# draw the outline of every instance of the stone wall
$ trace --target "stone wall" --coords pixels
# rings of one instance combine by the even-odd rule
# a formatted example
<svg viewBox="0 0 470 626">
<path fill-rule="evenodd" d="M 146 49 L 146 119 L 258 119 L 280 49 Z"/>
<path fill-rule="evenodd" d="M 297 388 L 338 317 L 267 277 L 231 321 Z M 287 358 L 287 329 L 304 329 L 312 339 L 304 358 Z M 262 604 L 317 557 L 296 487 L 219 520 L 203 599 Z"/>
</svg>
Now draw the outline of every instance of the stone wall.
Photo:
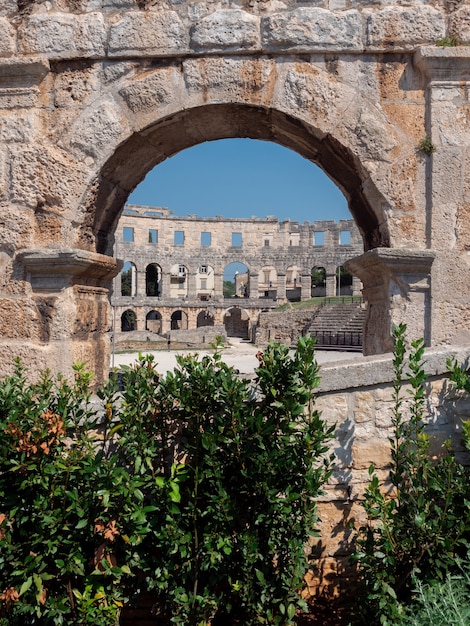
<svg viewBox="0 0 470 626">
<path fill-rule="evenodd" d="M 34 365 L 70 371 L 73 361 L 85 357 L 102 378 L 109 347 L 102 334 L 109 323 L 103 301 L 119 265 L 110 266 L 116 224 L 128 196 L 149 170 L 169 156 L 200 142 L 229 137 L 248 137 L 280 143 L 318 164 L 342 188 L 362 237 L 366 256 L 358 258 L 354 267 L 369 303 L 364 348 L 368 354 L 389 350 L 392 323 L 407 320 L 412 335 L 424 335 L 430 345 L 470 343 L 469 319 L 468 225 L 470 141 L 468 118 L 470 77 L 468 3 L 417 0 L 411 4 L 341 1 L 229 4 L 133 0 L 3 0 L 0 9 L 0 309 L 3 316 L 1 362 L 7 372 L 13 355 L 19 354 Z M 76 322 L 84 307 L 92 318 L 88 330 Z M 432 155 L 418 148 L 425 135 L 436 149 Z M 458 47 L 435 47 L 442 38 L 458 40 Z M 26 320 L 21 326 L 7 322 L 18 315 Z"/>
<path fill-rule="evenodd" d="M 329 363 L 322 366 L 320 371 L 321 381 L 316 405 L 329 425 L 335 425 L 334 438 L 331 448 L 336 457 L 335 468 L 324 495 L 320 499 L 320 537 L 312 541 L 312 545 L 320 554 L 320 574 L 310 580 L 310 592 L 315 594 L 322 590 L 329 593 L 337 593 L 338 587 L 353 574 L 349 559 L 355 534 L 353 530 L 366 521 L 361 501 L 369 479 L 368 470 L 371 464 L 375 465 L 379 477 L 386 482 L 388 477 L 388 464 L 390 460 L 390 447 L 389 442 L 393 404 L 392 395 L 393 368 L 391 354 L 378 357 L 369 357 L 347 362 Z M 457 352 L 429 350 L 425 354 L 428 377 L 426 408 L 426 422 L 433 456 L 442 454 L 444 441 L 451 439 L 459 461 L 466 463 L 470 461 L 463 449 L 461 439 L 461 420 L 470 417 L 470 400 L 467 395 L 452 390 L 445 377 L 447 357 L 455 356 L 459 362 L 464 362 L 468 355 L 466 349 Z M 402 410 L 406 417 L 406 401 Z M 406 398 L 406 385 L 403 392 Z"/>
</svg>

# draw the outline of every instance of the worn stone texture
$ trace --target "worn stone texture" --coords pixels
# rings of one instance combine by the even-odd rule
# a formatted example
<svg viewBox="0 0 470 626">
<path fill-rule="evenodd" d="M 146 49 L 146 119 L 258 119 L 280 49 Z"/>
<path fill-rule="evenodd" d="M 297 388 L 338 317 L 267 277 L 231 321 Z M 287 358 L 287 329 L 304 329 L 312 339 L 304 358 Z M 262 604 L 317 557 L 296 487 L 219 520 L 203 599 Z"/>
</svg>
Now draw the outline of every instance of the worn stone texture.
<svg viewBox="0 0 470 626">
<path fill-rule="evenodd" d="M 260 29 L 259 18 L 239 9 L 233 10 L 220 10 L 210 14 L 194 25 L 191 30 L 191 48 L 197 50 L 213 49 L 228 50 L 233 49 L 237 51 L 248 49 L 255 49 L 260 47 Z"/>
</svg>

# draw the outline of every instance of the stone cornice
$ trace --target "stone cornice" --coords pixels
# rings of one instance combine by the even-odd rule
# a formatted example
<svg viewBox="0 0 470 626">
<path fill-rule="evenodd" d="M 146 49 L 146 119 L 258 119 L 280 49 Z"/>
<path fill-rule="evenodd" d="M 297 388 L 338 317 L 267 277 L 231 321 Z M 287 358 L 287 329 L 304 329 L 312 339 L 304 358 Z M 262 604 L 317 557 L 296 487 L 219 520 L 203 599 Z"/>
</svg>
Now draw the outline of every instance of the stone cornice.
<svg viewBox="0 0 470 626">
<path fill-rule="evenodd" d="M 426 46 L 417 50 L 414 56 L 414 60 L 416 65 L 430 81 L 447 82 L 470 81 L 470 46 L 458 46 L 454 47 L 434 46 Z"/>
</svg>

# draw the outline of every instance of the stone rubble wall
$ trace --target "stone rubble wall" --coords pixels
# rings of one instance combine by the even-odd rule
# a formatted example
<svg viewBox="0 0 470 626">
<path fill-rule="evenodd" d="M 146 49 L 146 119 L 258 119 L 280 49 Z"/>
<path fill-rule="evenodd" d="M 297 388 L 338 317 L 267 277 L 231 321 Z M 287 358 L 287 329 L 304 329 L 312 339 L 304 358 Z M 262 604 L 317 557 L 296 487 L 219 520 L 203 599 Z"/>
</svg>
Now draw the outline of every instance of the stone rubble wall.
<svg viewBox="0 0 470 626">
<path fill-rule="evenodd" d="M 306 330 L 309 326 L 316 312 L 315 309 L 303 310 L 288 310 L 278 312 L 274 311 L 260 313 L 256 329 L 255 340 L 256 344 L 262 346 L 267 344 L 271 339 L 290 346 L 295 344 L 298 338 L 304 335 Z"/>
</svg>

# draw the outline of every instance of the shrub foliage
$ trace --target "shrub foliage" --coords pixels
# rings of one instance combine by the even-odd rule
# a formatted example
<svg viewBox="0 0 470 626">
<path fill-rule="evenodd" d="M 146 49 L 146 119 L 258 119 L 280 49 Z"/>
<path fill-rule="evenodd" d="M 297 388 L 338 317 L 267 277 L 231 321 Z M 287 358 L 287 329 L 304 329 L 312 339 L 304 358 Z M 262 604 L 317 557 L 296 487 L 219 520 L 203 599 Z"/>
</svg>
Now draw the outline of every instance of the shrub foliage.
<svg viewBox="0 0 470 626">
<path fill-rule="evenodd" d="M 395 345 L 394 362 L 395 377 L 394 388 L 393 433 L 389 440 L 391 448 L 390 482 L 387 490 L 381 484 L 373 466 L 369 470 L 371 479 L 365 494 L 364 505 L 368 518 L 368 524 L 359 530 L 356 552 L 353 557 L 361 574 L 365 597 L 359 622 L 387 625 L 411 622 L 405 606 L 410 602 L 415 582 L 442 581 L 455 567 L 456 555 L 465 552 L 468 545 L 470 526 L 470 499 L 469 470 L 457 462 L 448 441 L 438 459 L 432 459 L 429 451 L 430 441 L 426 431 L 426 375 L 424 369 L 424 340 L 413 341 L 408 355 L 405 344 L 405 325 L 399 325 L 394 332 Z M 451 378 L 463 388 L 469 376 L 453 362 Z M 464 443 L 470 451 L 468 422 L 463 422 Z M 408 383 L 407 392 L 403 391 L 404 380 Z"/>
<path fill-rule="evenodd" d="M 13 376 L 4 379 L 0 390 L 0 626 L 82 624 L 115 625 L 122 605 L 144 591 L 153 589 L 159 599 L 159 610 L 168 623 L 189 624 L 227 623 L 234 617 L 244 624 L 292 624 L 297 607 L 302 606 L 299 594 L 309 564 L 304 547 L 317 522 L 315 500 L 329 476 L 332 459 L 327 452 L 332 429 L 327 427 L 314 407 L 314 393 L 319 379 L 312 340 L 301 340 L 293 357 L 281 345 L 270 345 L 259 357 L 260 364 L 253 382 L 243 380 L 223 362 L 217 350 L 213 357 L 182 356 L 175 371 L 160 377 L 150 356 L 122 372 L 122 393 L 115 379 L 99 392 L 100 403 L 90 396 L 90 376 L 81 365 L 76 367 L 74 383 L 45 374 L 37 384 L 28 384 L 20 361 Z"/>
</svg>

